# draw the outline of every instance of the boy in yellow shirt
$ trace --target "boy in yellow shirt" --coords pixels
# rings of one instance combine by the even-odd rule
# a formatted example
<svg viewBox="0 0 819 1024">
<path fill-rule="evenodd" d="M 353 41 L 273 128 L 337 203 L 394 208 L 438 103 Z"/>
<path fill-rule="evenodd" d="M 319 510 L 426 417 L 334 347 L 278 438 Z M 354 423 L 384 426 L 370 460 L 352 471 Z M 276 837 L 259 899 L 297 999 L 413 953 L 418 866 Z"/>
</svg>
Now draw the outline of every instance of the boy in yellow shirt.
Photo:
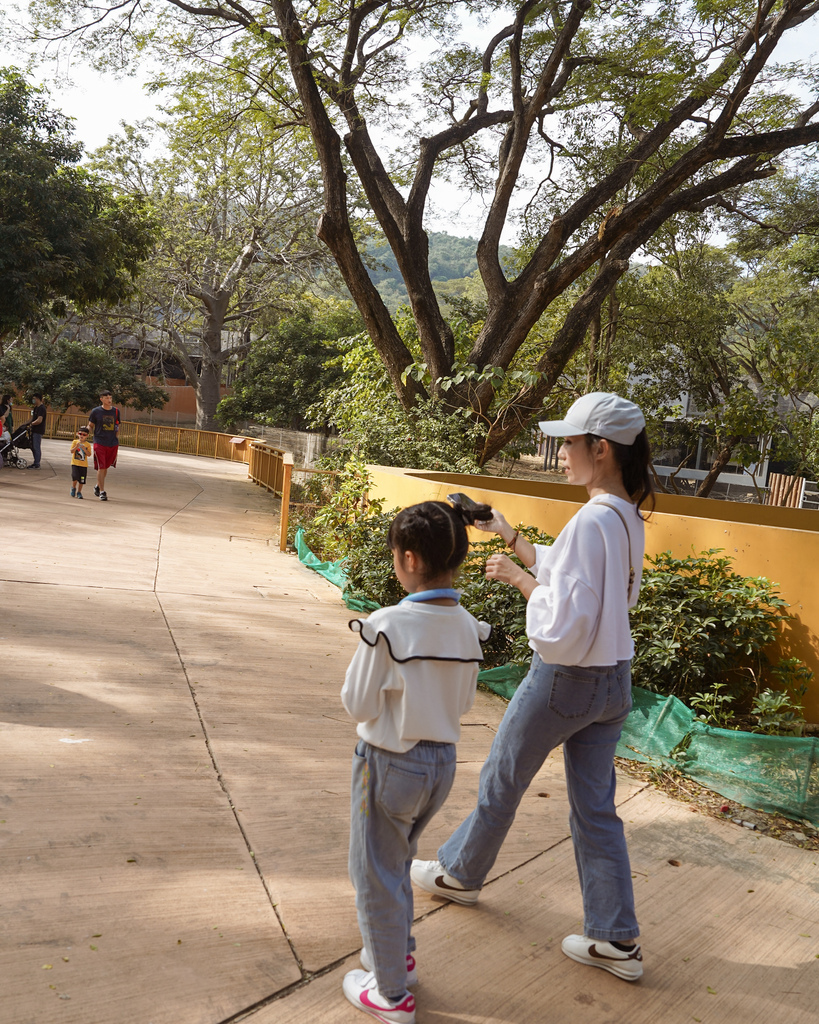
<svg viewBox="0 0 819 1024">
<path fill-rule="evenodd" d="M 87 427 L 80 427 L 77 432 L 77 437 L 71 444 L 71 461 L 72 483 L 70 493 L 72 497 L 83 498 L 82 489 L 87 477 L 88 461 L 92 453 L 92 447 L 88 439 L 89 432 Z"/>
</svg>

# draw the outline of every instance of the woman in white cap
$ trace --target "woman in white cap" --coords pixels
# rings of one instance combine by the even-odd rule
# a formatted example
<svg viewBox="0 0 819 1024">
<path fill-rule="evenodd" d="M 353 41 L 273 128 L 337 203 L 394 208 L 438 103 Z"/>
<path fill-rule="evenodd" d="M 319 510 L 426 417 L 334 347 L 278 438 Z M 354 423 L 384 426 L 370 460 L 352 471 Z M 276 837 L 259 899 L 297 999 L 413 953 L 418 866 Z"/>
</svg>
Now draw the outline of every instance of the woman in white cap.
<svg viewBox="0 0 819 1024">
<path fill-rule="evenodd" d="M 639 506 L 653 495 L 645 420 L 638 406 L 612 393 L 591 393 L 574 402 L 564 420 L 540 423 L 543 433 L 564 438 L 558 457 L 570 483 L 586 486 L 589 499 L 550 546 L 532 545 L 495 510 L 493 519 L 475 526 L 499 534 L 529 572 L 502 554 L 488 558 L 486 576 L 516 586 L 527 600 L 527 634 L 534 653 L 530 669 L 510 702 L 481 773 L 477 807 L 438 850 L 438 861 L 413 861 L 411 877 L 419 888 L 461 904 L 473 905 L 505 839 L 523 794 L 553 748 L 563 743 L 572 835 L 584 906 L 584 934 L 565 937 L 562 952 L 578 962 L 602 968 L 626 980 L 637 980 L 643 972 L 629 858 L 622 825 L 615 808 L 614 752 L 631 705 L 630 660 L 634 651 L 627 610 L 637 602 L 644 550 L 644 522 Z"/>
</svg>

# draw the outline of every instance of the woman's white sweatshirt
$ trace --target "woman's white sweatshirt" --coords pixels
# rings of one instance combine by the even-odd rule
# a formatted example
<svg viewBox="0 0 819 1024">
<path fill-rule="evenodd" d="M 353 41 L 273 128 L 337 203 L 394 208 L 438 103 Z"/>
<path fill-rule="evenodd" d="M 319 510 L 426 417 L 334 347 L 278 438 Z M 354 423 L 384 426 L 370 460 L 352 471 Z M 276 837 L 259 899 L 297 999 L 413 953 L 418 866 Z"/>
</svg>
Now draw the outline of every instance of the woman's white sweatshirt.
<svg viewBox="0 0 819 1024">
<path fill-rule="evenodd" d="M 583 666 L 607 666 L 633 657 L 634 647 L 629 626 L 628 609 L 636 604 L 639 592 L 645 543 L 644 524 L 635 505 L 613 494 L 594 496 L 564 527 L 552 546 L 535 545 L 536 561 L 530 570 L 540 585 L 532 592 L 527 605 L 527 632 L 530 646 L 546 663 Z M 602 502 L 616 506 L 626 523 L 631 542 L 631 563 L 636 573 L 630 603 L 627 598 L 629 574 L 629 549 L 625 527 L 617 513 Z"/>
<path fill-rule="evenodd" d="M 354 619 L 349 624 L 351 629 L 360 633 L 359 645 L 347 671 L 341 697 L 344 707 L 358 724 L 357 734 L 373 746 L 397 752 L 406 752 L 422 740 L 455 743 L 460 737 L 460 718 L 471 707 L 474 700 L 479 664 L 483 657 L 480 642 L 489 638 L 491 627 L 486 623 L 480 622 L 460 606 L 435 605 L 428 602 L 408 602 L 374 611 L 367 619 Z"/>
</svg>

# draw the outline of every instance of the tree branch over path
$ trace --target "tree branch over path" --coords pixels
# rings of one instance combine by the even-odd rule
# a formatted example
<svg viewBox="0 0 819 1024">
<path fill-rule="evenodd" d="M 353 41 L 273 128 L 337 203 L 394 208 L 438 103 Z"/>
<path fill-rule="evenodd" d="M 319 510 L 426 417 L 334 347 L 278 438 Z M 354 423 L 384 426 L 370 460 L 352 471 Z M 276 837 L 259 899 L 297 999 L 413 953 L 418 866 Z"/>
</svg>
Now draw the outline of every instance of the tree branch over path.
<svg viewBox="0 0 819 1024">
<path fill-rule="evenodd" d="M 89 46 L 105 39 L 104 18 L 148 42 L 159 25 L 166 40 L 192 32 L 213 58 L 226 57 L 222 35 L 227 29 L 252 68 L 273 66 L 289 73 L 321 167 L 324 204 L 317 235 L 329 247 L 405 409 L 429 393 L 451 407 L 473 407 L 478 420 L 491 423 L 481 458 L 489 458 L 538 415 L 567 362 L 582 344 L 603 303 L 642 246 L 673 218 L 743 209 L 743 187 L 777 172 L 785 161 L 818 141 L 816 69 L 775 63 L 783 39 L 814 30 L 819 17 L 818 0 L 761 0 L 754 10 L 718 2 L 703 8 L 638 3 L 614 13 L 587 0 L 562 0 L 546 5 L 527 0 L 512 5 L 507 24 L 494 7 L 459 31 L 458 19 L 473 8 L 447 0 L 329 0 L 320 6 L 307 0 L 249 0 L 197 4 L 170 0 L 154 5 L 154 22 L 137 1 L 96 5 L 80 0 L 70 9 L 85 14 Z M 459 352 L 433 288 L 425 224 L 431 193 L 441 175 L 459 178 L 486 210 L 476 256 L 487 299 L 486 315 L 469 352 Z M 366 269 L 354 228 L 353 204 L 363 192 L 404 277 L 418 337 L 417 353 L 402 340 Z M 536 371 L 538 381 L 499 403 L 496 378 L 475 387 L 451 385 L 457 364 Z M 523 207 L 527 208 L 516 274 L 506 271 L 499 256 L 501 240 Z M 554 303 L 572 294 L 564 320 L 535 354 L 526 340 Z M 411 54 L 415 40 L 439 40 L 439 47 L 424 61 Z M 425 363 L 427 376 L 405 372 L 416 361 Z M 40 0 L 56 15 L 58 0 Z"/>
</svg>

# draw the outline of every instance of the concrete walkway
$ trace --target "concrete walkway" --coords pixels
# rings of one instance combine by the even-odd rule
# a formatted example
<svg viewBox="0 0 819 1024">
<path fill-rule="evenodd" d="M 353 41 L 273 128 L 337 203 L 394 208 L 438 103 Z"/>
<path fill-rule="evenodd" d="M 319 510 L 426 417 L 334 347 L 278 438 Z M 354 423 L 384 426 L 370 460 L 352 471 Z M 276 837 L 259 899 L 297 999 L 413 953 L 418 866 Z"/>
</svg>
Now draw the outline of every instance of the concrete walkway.
<svg viewBox="0 0 819 1024">
<path fill-rule="evenodd" d="M 68 444 L 46 440 L 41 471 L 0 470 L 1 563 L 0 806 L 0 1024 L 355 1024 L 366 1019 L 341 996 L 341 975 L 358 964 L 359 939 L 346 863 L 349 764 L 355 735 L 337 696 L 356 641 L 336 590 L 277 549 L 274 501 L 247 481 L 242 465 L 123 449 L 108 479 L 109 503 L 94 500 L 91 479 L 83 502 L 69 498 Z M 633 985 L 563 958 L 561 936 L 582 926 L 560 757 L 553 755 L 534 783 L 478 907 L 466 909 L 418 895 L 418 1024 L 607 1024 L 611 1022 L 816 1022 L 819 1004 L 819 874 L 816 855 L 702 816 L 625 777 L 618 797 L 628 832 L 644 942 L 646 977 Z M 463 729 L 458 777 L 452 797 L 421 843 L 427 858 L 472 805 L 480 767 L 504 708 L 501 701 L 481 693 Z"/>
</svg>

